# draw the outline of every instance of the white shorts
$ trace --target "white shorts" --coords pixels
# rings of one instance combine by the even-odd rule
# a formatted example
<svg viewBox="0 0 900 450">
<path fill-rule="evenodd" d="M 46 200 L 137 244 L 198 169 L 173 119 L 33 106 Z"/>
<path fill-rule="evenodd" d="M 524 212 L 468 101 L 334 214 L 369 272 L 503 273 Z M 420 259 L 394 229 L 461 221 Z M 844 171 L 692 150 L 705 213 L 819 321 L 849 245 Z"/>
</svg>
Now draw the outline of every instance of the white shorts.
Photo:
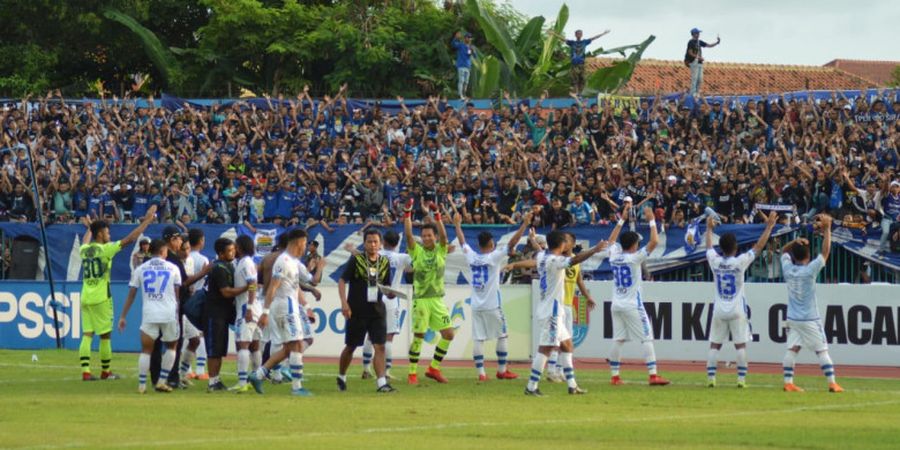
<svg viewBox="0 0 900 450">
<path fill-rule="evenodd" d="M 788 335 L 787 338 L 787 345 L 788 349 L 798 346 L 804 347 L 815 352 L 819 352 L 828 350 L 826 336 L 822 325 L 821 320 L 807 321 L 799 321 L 787 320 Z"/>
<path fill-rule="evenodd" d="M 750 329 L 749 322 L 745 315 L 740 314 L 735 317 L 725 319 L 717 318 L 714 313 L 712 320 L 710 335 L 710 343 L 721 344 L 727 340 L 730 334 L 734 344 L 744 344 L 749 341 Z"/>
<path fill-rule="evenodd" d="M 313 339 L 311 324 L 304 309 L 297 300 L 290 299 L 273 312 L 273 317 L 269 324 L 270 332 L 270 339 L 272 344 L 281 345 L 290 342 L 298 341 L 306 339 Z"/>
<path fill-rule="evenodd" d="M 155 339 L 155 338 L 160 337 L 163 342 L 174 342 L 178 340 L 178 325 L 177 321 L 170 321 L 172 322 L 156 323 L 142 323 L 140 327 L 141 332 Z"/>
<path fill-rule="evenodd" d="M 623 340 L 628 341 L 633 340 L 643 342 L 652 341 L 653 337 L 652 328 L 648 317 L 645 310 L 642 308 L 637 308 L 620 310 L 612 309 L 612 319 L 614 335 L 613 339 L 618 341 Z"/>
<path fill-rule="evenodd" d="M 187 340 L 201 337 L 202 335 L 201 331 L 194 326 L 186 317 L 182 316 L 182 325 L 183 339 Z"/>
<path fill-rule="evenodd" d="M 539 346 L 545 346 L 558 347 L 560 343 L 573 338 L 566 328 L 565 323 L 567 321 L 565 308 L 561 308 L 556 316 L 552 316 L 539 320 L 540 334 Z"/>
<path fill-rule="evenodd" d="M 260 341 L 262 338 L 262 332 L 258 326 L 257 322 L 248 322 L 242 317 L 238 317 L 235 323 L 237 331 L 235 338 L 236 342 L 247 342 Z"/>
<path fill-rule="evenodd" d="M 563 305 L 566 313 L 566 319 L 564 324 L 569 335 L 570 336 L 574 336 L 574 311 L 573 306 L 569 305 Z"/>
<path fill-rule="evenodd" d="M 386 334 L 399 334 L 401 330 L 401 323 L 402 307 L 400 306 L 399 299 L 386 299 L 384 303 L 385 304 Z"/>
<path fill-rule="evenodd" d="M 473 326 L 472 324 L 473 339 L 477 341 L 493 340 L 507 336 L 507 329 L 505 317 L 501 308 L 497 308 L 490 310 L 473 310 Z"/>
</svg>

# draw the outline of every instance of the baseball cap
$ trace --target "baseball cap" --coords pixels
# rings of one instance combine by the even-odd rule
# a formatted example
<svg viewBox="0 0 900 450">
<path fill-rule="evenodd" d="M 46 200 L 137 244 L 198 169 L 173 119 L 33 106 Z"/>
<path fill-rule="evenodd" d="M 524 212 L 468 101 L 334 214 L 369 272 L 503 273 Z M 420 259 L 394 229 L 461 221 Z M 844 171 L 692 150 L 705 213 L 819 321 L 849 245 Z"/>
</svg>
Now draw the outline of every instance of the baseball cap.
<svg viewBox="0 0 900 450">
<path fill-rule="evenodd" d="M 701 30 L 697 28 L 692 28 L 690 32 L 692 33 L 690 34 L 696 34 L 701 33 Z"/>
<path fill-rule="evenodd" d="M 897 186 L 900 187 L 900 181 L 896 180 L 893 180 L 890 184 L 891 187 Z"/>
<path fill-rule="evenodd" d="M 165 227 L 162 234 L 162 238 L 166 241 L 168 241 L 173 238 L 177 236 L 181 236 L 179 228 L 172 225 L 170 225 Z"/>
<path fill-rule="evenodd" d="M 145 244 L 145 243 L 149 244 L 151 241 L 151 239 L 150 238 L 145 236 L 146 237 L 142 237 L 139 241 L 139 244 Z"/>
</svg>

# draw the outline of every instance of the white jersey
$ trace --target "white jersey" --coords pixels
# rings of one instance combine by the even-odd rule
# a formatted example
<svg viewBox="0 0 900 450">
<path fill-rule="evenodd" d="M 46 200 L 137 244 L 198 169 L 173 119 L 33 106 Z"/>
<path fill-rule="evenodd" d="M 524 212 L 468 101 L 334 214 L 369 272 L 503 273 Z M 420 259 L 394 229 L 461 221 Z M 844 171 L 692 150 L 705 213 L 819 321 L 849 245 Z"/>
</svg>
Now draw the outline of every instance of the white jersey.
<svg viewBox="0 0 900 450">
<path fill-rule="evenodd" d="M 142 296 L 142 323 L 164 323 L 178 321 L 176 292 L 182 282 L 180 272 L 177 266 L 158 257 L 154 257 L 134 270 L 128 287 L 139 289 Z"/>
<path fill-rule="evenodd" d="M 752 249 L 738 256 L 726 257 L 721 256 L 713 249 L 708 249 L 706 255 L 711 270 L 715 278 L 715 285 L 716 289 L 714 307 L 714 316 L 722 318 L 735 318 L 745 313 L 746 301 L 744 290 L 744 284 L 745 272 L 755 259 L 756 255 Z"/>
<path fill-rule="evenodd" d="M 554 255 L 545 251 L 542 251 L 536 255 L 537 270 L 540 282 L 540 297 L 536 312 L 537 318 L 543 320 L 559 315 L 559 311 L 563 306 L 564 287 L 565 277 L 565 270 L 570 264 L 571 258 L 560 255 Z"/>
<path fill-rule="evenodd" d="M 191 273 L 194 274 L 198 273 L 210 262 L 208 258 L 198 251 L 192 251 L 189 256 L 189 258 L 193 263 L 193 269 Z M 190 291 L 193 292 L 204 287 L 206 282 L 206 277 L 201 278 L 203 279 L 198 280 L 190 287 Z"/>
<path fill-rule="evenodd" d="M 257 282 L 257 269 L 252 256 L 244 256 L 238 262 L 235 269 L 234 280 L 234 287 L 241 288 Z M 245 291 L 236 297 L 236 312 L 238 317 L 243 317 L 249 298 L 249 291 Z M 253 311 L 255 317 L 261 316 L 262 306 L 258 295 L 254 302 L 250 307 Z"/>
<path fill-rule="evenodd" d="M 624 253 L 620 244 L 616 243 L 610 249 L 610 263 L 613 274 L 614 283 L 612 309 L 616 310 L 639 309 L 643 308 L 641 293 L 642 275 L 641 264 L 648 258 L 646 246 L 634 253 Z"/>
<path fill-rule="evenodd" d="M 381 250 L 379 254 L 387 258 L 390 265 L 390 287 L 393 289 L 399 289 L 403 279 L 403 275 L 407 268 L 411 267 L 412 259 L 408 254 L 398 252 L 394 250 Z"/>
<path fill-rule="evenodd" d="M 787 319 L 795 321 L 812 321 L 820 319 L 815 291 L 816 278 L 825 265 L 825 260 L 820 255 L 805 265 L 798 265 L 794 264 L 790 254 L 784 253 L 781 258 L 783 272 L 788 291 L 788 300 Z"/>
<path fill-rule="evenodd" d="M 488 254 L 481 254 L 473 250 L 467 243 L 462 249 L 472 274 L 470 283 L 472 287 L 471 304 L 472 310 L 489 310 L 501 308 L 499 290 L 502 265 L 507 256 L 506 248 L 499 248 Z"/>
</svg>

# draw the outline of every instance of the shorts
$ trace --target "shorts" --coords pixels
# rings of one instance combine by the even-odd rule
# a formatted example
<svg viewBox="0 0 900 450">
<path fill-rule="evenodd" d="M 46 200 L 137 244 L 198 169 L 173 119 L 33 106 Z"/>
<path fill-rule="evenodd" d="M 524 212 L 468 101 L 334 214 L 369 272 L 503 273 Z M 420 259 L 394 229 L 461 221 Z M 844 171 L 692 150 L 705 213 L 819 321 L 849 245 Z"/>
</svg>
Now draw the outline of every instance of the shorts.
<svg viewBox="0 0 900 450">
<path fill-rule="evenodd" d="M 178 325 L 177 321 L 170 321 L 172 322 L 156 323 L 142 323 L 140 327 L 140 331 L 154 339 L 159 338 L 165 343 L 170 343 L 178 340 Z"/>
<path fill-rule="evenodd" d="M 549 317 L 539 320 L 540 337 L 538 346 L 542 346 L 558 347 L 560 343 L 571 339 L 572 335 L 568 331 L 565 326 L 566 319 L 566 313 L 565 308 L 556 309 L 555 307 L 553 314 Z"/>
<path fill-rule="evenodd" d="M 571 78 L 573 83 L 579 86 L 583 86 L 585 79 L 585 67 L 583 63 L 581 64 L 575 64 L 571 65 L 570 70 Z"/>
<path fill-rule="evenodd" d="M 110 299 L 97 304 L 81 304 L 81 311 L 82 333 L 91 333 L 101 335 L 112 332 L 113 328 L 113 301 Z"/>
<path fill-rule="evenodd" d="M 199 329 L 190 322 L 186 317 L 182 316 L 182 321 L 181 319 L 182 327 L 182 337 L 186 340 L 202 337 L 203 335 Z"/>
<path fill-rule="evenodd" d="M 645 310 L 642 308 L 625 309 L 621 310 L 612 309 L 612 319 L 614 335 L 613 339 L 619 341 L 627 341 L 634 340 L 642 342 L 652 341 L 653 337 L 651 325 Z"/>
<path fill-rule="evenodd" d="M 398 299 L 388 299 L 384 302 L 385 308 L 386 332 L 388 334 L 399 334 L 401 330 L 402 326 L 401 320 L 402 310 Z"/>
<path fill-rule="evenodd" d="M 248 322 L 242 317 L 237 317 L 235 325 L 237 330 L 236 335 L 236 342 L 253 342 L 262 340 L 262 332 L 256 322 Z"/>
<path fill-rule="evenodd" d="M 746 315 L 740 314 L 735 317 L 725 319 L 719 318 L 714 314 L 712 320 L 710 335 L 710 343 L 721 344 L 727 340 L 730 334 L 734 344 L 744 344 L 749 341 L 750 327 Z"/>
<path fill-rule="evenodd" d="M 564 321 L 564 325 L 566 329 L 570 336 L 574 336 L 573 330 L 574 328 L 574 310 L 572 305 L 564 305 L 564 309 L 566 314 L 566 320 Z"/>
<path fill-rule="evenodd" d="M 449 311 L 442 298 L 420 298 L 414 299 L 412 309 L 412 331 L 416 334 L 423 334 L 429 329 L 438 332 L 452 327 L 451 323 Z"/>
<path fill-rule="evenodd" d="M 789 349 L 797 346 L 805 347 L 815 352 L 819 352 L 828 350 L 826 336 L 822 325 L 821 320 L 807 321 L 799 321 L 787 320 L 788 335 L 787 338 L 787 346 Z"/>
<path fill-rule="evenodd" d="M 228 319 L 216 317 L 205 317 L 206 328 L 203 333 L 205 341 L 208 358 L 221 358 L 227 356 L 228 351 L 229 331 L 229 324 Z"/>
<path fill-rule="evenodd" d="M 493 340 L 507 336 L 507 327 L 505 317 L 501 308 L 489 310 L 472 310 L 473 323 L 472 327 L 473 339 L 477 341 Z"/>
<path fill-rule="evenodd" d="M 370 340 L 373 345 L 383 345 L 386 341 L 387 330 L 386 329 L 386 321 L 384 317 L 380 316 L 355 316 L 351 315 L 351 318 L 347 321 L 345 331 L 345 345 L 351 347 L 358 347 L 363 345 L 367 334 Z"/>
</svg>

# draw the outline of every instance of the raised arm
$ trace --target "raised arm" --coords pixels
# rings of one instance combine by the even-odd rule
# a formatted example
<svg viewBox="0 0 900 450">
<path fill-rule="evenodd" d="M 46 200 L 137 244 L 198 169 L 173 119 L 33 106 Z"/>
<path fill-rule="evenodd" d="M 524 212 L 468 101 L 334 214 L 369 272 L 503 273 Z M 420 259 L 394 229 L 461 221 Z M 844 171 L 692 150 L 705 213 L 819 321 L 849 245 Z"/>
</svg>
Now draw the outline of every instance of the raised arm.
<svg viewBox="0 0 900 450">
<path fill-rule="evenodd" d="M 763 233 L 758 240 L 752 249 L 755 255 L 757 255 L 762 251 L 766 244 L 777 221 L 778 215 L 776 211 L 771 211 L 766 220 L 766 227 Z"/>
<path fill-rule="evenodd" d="M 572 257 L 569 264 L 571 266 L 579 264 L 585 261 L 591 257 L 595 254 L 605 249 L 610 244 L 606 241 L 601 241 L 586 251 L 584 251 Z"/>
<path fill-rule="evenodd" d="M 465 236 L 464 235 L 461 224 L 462 224 L 462 213 L 455 213 L 453 216 L 453 220 L 455 228 L 456 234 L 457 239 L 461 248 L 465 248 L 466 244 Z"/>
<path fill-rule="evenodd" d="M 644 214 L 645 220 L 649 223 L 650 227 L 650 240 L 646 246 L 646 250 L 648 254 L 652 253 L 658 244 L 659 240 L 658 232 L 655 221 L 655 217 L 652 209 L 648 208 L 644 208 Z"/>
<path fill-rule="evenodd" d="M 612 30 L 607 29 L 602 32 L 596 35 L 589 38 L 589 40 L 593 41 L 594 40 L 599 38 L 609 33 Z"/>
<path fill-rule="evenodd" d="M 438 229 L 438 233 L 439 243 L 446 248 L 448 246 L 448 242 L 447 233 L 440 213 L 436 204 L 432 202 L 429 204 L 429 208 L 434 212 L 434 216 L 436 224 Z"/>
<path fill-rule="evenodd" d="M 819 217 L 821 223 L 821 227 L 823 227 L 823 235 L 824 237 L 822 245 L 821 255 L 824 261 L 827 261 L 830 255 L 831 247 L 831 229 L 832 219 L 830 215 L 824 214 L 820 214 Z"/>
<path fill-rule="evenodd" d="M 411 197 L 407 204 L 404 208 L 404 233 L 407 244 L 407 253 L 411 253 L 415 247 L 416 243 L 412 228 L 412 210 L 414 201 Z"/>
<path fill-rule="evenodd" d="M 623 213 L 621 218 L 617 223 L 614 229 L 608 239 L 611 244 L 617 241 L 622 228 L 624 224 L 628 222 L 628 217 L 630 210 L 630 205 L 626 202 L 626 207 L 623 209 Z"/>
<path fill-rule="evenodd" d="M 524 215 L 522 223 L 519 228 L 510 240 L 507 246 L 509 255 L 515 251 L 515 248 L 523 235 L 524 235 L 525 231 L 530 225 L 532 221 L 533 213 L 530 211 Z"/>
<path fill-rule="evenodd" d="M 707 224 L 705 235 L 705 244 L 707 249 L 713 248 L 713 230 L 715 226 L 715 219 L 711 216 L 707 216 L 706 224 Z"/>
<path fill-rule="evenodd" d="M 157 206 L 153 204 L 148 210 L 138 227 L 133 230 L 124 238 L 120 242 L 120 246 L 124 247 L 134 242 L 146 229 L 156 216 Z"/>
</svg>

